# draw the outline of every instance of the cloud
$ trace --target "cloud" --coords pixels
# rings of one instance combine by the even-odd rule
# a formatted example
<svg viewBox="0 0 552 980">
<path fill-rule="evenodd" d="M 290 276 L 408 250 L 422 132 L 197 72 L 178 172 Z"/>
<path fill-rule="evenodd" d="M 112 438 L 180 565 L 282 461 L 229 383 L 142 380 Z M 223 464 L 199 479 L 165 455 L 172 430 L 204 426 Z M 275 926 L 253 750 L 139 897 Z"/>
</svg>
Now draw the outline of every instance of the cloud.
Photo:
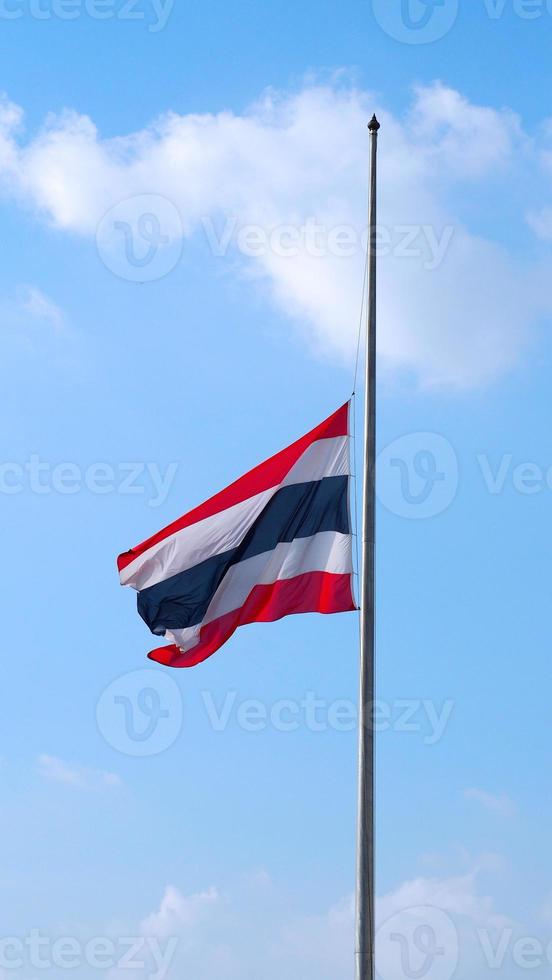
<svg viewBox="0 0 552 980">
<path fill-rule="evenodd" d="M 460 179 L 475 179 L 506 168 L 512 162 L 514 151 L 520 144 L 527 145 L 528 141 L 524 135 L 519 117 L 512 111 L 474 105 L 458 92 L 441 84 L 435 84 L 430 86 L 419 86 L 415 89 L 417 98 L 409 119 L 410 128 L 416 128 L 418 142 L 427 144 L 426 159 L 427 167 L 433 160 L 433 168 L 436 176 L 446 169 Z"/>
<path fill-rule="evenodd" d="M 552 925 L 552 892 L 550 892 L 542 906 L 541 911 L 541 918 L 548 923 Z"/>
<path fill-rule="evenodd" d="M 199 923 L 219 901 L 219 894 L 215 888 L 211 888 L 204 892 L 185 897 L 173 886 L 167 886 L 158 910 L 142 921 L 141 928 L 145 935 L 157 936 L 163 938 L 191 929 L 195 929 Z"/>
<path fill-rule="evenodd" d="M 126 226 L 120 212 L 128 208 L 127 227 L 136 225 L 136 195 L 159 195 L 163 200 L 149 198 L 147 208 L 171 225 L 167 238 L 180 234 L 212 243 L 222 235 L 221 261 L 254 283 L 294 323 L 301 336 L 318 354 L 350 364 L 355 350 L 364 262 L 362 236 L 365 232 L 367 139 L 366 122 L 378 99 L 338 81 L 326 85 L 308 84 L 291 95 L 269 91 L 244 113 L 164 114 L 140 132 L 103 140 L 91 118 L 69 111 L 48 118 L 40 132 L 25 143 L 20 139 L 21 110 L 5 100 L 0 113 L 0 177 L 4 190 L 58 229 L 92 238 L 107 211 L 119 204 L 119 232 Z M 537 323 L 552 311 L 549 288 L 550 258 L 543 255 L 542 264 L 524 259 L 495 238 L 470 229 L 462 219 L 459 202 L 463 189 L 489 188 L 500 174 L 507 180 L 534 151 L 514 112 L 474 105 L 455 90 L 436 84 L 415 89 L 410 109 L 400 118 L 381 107 L 381 173 L 380 352 L 383 366 L 392 373 L 405 372 L 423 384 L 462 388 L 491 382 L 513 368 L 528 346 Z M 172 202 L 179 230 L 162 200 Z"/>
<path fill-rule="evenodd" d="M 18 150 L 13 138 L 19 131 L 23 116 L 22 109 L 9 101 L 5 95 L 0 95 L 0 172 L 6 175 L 15 176 L 17 167 Z"/>
<path fill-rule="evenodd" d="M 20 351 L 35 355 L 43 349 L 45 344 L 50 344 L 68 336 L 64 314 L 58 305 L 35 285 L 19 286 L 15 297 L 0 301 L 0 342 L 5 350 Z"/>
<path fill-rule="evenodd" d="M 378 919 L 380 923 L 399 912 L 413 908 L 422 908 L 433 906 L 454 916 L 468 918 L 475 926 L 492 927 L 502 927 L 508 922 L 507 918 L 496 912 L 494 898 L 487 896 L 481 896 L 478 891 L 478 871 L 474 870 L 464 875 L 441 878 L 427 878 L 421 877 L 405 882 L 392 892 L 384 896 L 379 900 L 377 909 Z"/>
<path fill-rule="evenodd" d="M 64 319 L 60 308 L 37 287 L 29 286 L 25 288 L 20 303 L 20 307 L 23 312 L 27 313 L 32 317 L 50 326 L 57 333 L 62 332 Z"/>
<path fill-rule="evenodd" d="M 516 812 L 516 807 L 514 802 L 506 795 L 495 795 L 483 790 L 473 788 L 465 789 L 464 795 L 466 799 L 473 800 L 477 802 L 486 809 L 504 816 L 513 816 Z"/>
<path fill-rule="evenodd" d="M 354 897 L 348 896 L 308 916 L 288 912 L 288 902 L 263 880 L 255 881 L 254 876 L 242 876 L 230 891 L 213 888 L 187 895 L 174 886 L 167 887 L 158 908 L 144 919 L 139 928 L 143 936 L 157 937 L 165 949 L 171 944 L 171 964 L 168 977 L 189 976 L 197 980 L 270 980 L 300 976 L 302 980 L 329 980 L 352 975 L 354 971 Z M 397 967 L 398 935 L 409 936 L 419 926 L 433 928 L 438 944 L 444 944 L 449 961 L 459 955 L 459 980 L 469 980 L 486 968 L 478 938 L 479 930 L 492 937 L 513 924 L 496 909 L 495 899 L 481 893 L 476 869 L 464 875 L 415 879 L 403 883 L 377 900 L 379 974 L 385 980 L 404 980 L 405 972 Z M 110 974 L 110 980 L 122 980 L 122 970 Z"/>
<path fill-rule="evenodd" d="M 118 776 L 113 773 L 90 769 L 80 766 L 72 765 L 56 757 L 43 754 L 38 757 L 38 770 L 41 776 L 50 781 L 61 783 L 80 789 L 96 791 L 119 786 L 121 782 Z"/>
</svg>

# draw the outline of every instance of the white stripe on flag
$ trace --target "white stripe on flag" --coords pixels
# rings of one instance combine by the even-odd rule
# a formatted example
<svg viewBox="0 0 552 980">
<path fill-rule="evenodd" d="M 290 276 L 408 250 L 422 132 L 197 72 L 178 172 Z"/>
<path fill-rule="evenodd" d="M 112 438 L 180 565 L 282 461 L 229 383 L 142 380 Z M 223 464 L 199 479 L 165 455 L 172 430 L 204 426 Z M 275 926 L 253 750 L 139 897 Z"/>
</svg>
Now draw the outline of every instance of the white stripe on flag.
<svg viewBox="0 0 552 980">
<path fill-rule="evenodd" d="M 175 533 L 154 545 L 119 572 L 121 584 L 140 590 L 147 588 L 190 568 L 215 555 L 224 553 L 238 546 L 255 520 L 280 487 L 318 480 L 333 476 L 344 476 L 349 474 L 349 436 L 320 440 L 310 445 L 291 469 L 282 483 Z"/>
<path fill-rule="evenodd" d="M 351 536 L 329 530 L 306 538 L 298 538 L 288 543 L 280 543 L 271 551 L 249 558 L 231 567 L 222 581 L 209 606 L 201 624 L 181 630 L 167 631 L 168 640 L 175 643 L 184 651 L 191 649 L 198 643 L 201 627 L 241 607 L 255 586 L 270 584 L 312 572 L 323 572 L 337 574 L 352 574 L 352 559 Z"/>
<path fill-rule="evenodd" d="M 174 643 L 184 652 L 191 649 L 199 643 L 200 632 L 202 624 L 178 630 L 166 631 L 165 638 L 169 644 Z"/>
<path fill-rule="evenodd" d="M 349 475 L 349 436 L 344 436 L 327 439 L 319 440 L 311 444 L 296 462 L 280 485 L 285 486 L 320 480 L 325 477 L 342 476 Z"/>
<path fill-rule="evenodd" d="M 121 571 L 121 583 L 142 590 L 190 568 L 215 555 L 223 553 L 239 545 L 249 529 L 275 493 L 275 489 L 270 489 L 185 528 L 154 545 Z"/>
</svg>

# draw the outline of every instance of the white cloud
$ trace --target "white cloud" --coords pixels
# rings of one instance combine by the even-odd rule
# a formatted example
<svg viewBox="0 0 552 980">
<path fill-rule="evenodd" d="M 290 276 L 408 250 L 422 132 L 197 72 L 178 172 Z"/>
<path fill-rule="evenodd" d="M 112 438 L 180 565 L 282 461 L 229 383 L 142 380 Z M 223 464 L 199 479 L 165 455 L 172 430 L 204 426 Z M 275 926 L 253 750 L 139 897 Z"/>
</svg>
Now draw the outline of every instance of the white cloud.
<svg viewBox="0 0 552 980">
<path fill-rule="evenodd" d="M 503 816 L 513 816 L 516 812 L 516 808 L 515 804 L 506 794 L 496 795 L 480 789 L 474 788 L 470 788 L 464 791 L 464 798 L 475 801 L 485 808 Z"/>
<path fill-rule="evenodd" d="M 15 176 L 17 167 L 18 151 L 17 146 L 14 141 L 14 137 L 19 131 L 23 115 L 21 108 L 10 102 L 4 95 L 0 95 L 0 173 Z"/>
<path fill-rule="evenodd" d="M 5 189 L 60 229 L 93 237 L 103 215 L 116 204 L 135 195 L 156 194 L 169 199 L 179 211 L 184 235 L 205 234 L 204 223 L 257 225 L 268 235 L 284 226 L 302 229 L 311 218 L 324 229 L 322 255 L 315 255 L 303 233 L 293 258 L 267 246 L 248 258 L 231 247 L 232 268 L 255 279 L 284 313 L 291 317 L 316 351 L 350 363 L 355 347 L 363 267 L 362 248 L 346 259 L 328 247 L 328 233 L 343 225 L 359 239 L 365 227 L 367 142 L 366 121 L 375 106 L 372 95 L 338 84 L 308 85 L 291 96 L 270 92 L 243 114 L 164 115 L 143 131 L 113 139 L 102 139 L 91 119 L 70 111 L 48 118 L 42 130 L 26 144 L 18 140 L 21 111 L 5 101 L 0 118 L 0 170 Z M 493 180 L 498 172 L 509 173 L 521 156 L 534 152 L 513 112 L 474 105 L 457 92 L 438 84 L 416 89 L 410 110 L 401 119 L 382 109 L 380 218 L 389 239 L 380 266 L 380 349 L 384 365 L 391 371 L 409 371 L 424 384 L 462 387 L 489 382 L 515 366 L 541 316 L 552 311 L 548 269 L 524 261 L 499 242 L 470 230 L 460 218 L 457 191 Z M 412 228 L 411 255 L 405 254 L 405 226 Z"/>
<path fill-rule="evenodd" d="M 354 900 L 352 895 L 312 915 L 289 914 L 287 903 L 263 880 L 255 882 L 253 876 L 247 876 L 247 888 L 238 883 L 230 893 L 213 888 L 187 896 L 173 886 L 166 889 L 158 909 L 144 919 L 140 926 L 141 935 L 159 938 L 166 949 L 171 942 L 173 955 L 168 977 L 188 976 L 200 980 L 279 980 L 283 977 L 299 977 L 303 980 L 329 980 L 354 975 Z M 421 878 L 406 882 L 377 901 L 379 973 L 386 980 L 404 980 L 405 973 L 395 969 L 397 939 L 386 945 L 386 931 L 391 923 L 393 937 L 411 934 L 412 928 L 425 922 L 436 929 L 436 940 L 447 945 L 446 955 L 455 957 L 458 944 L 460 965 L 457 977 L 466 980 L 482 974 L 485 967 L 477 930 L 483 930 L 493 941 L 500 931 L 514 925 L 497 910 L 494 899 L 481 893 L 476 870 L 460 876 Z M 109 980 L 122 980 L 122 971 L 113 971 Z"/>
<path fill-rule="evenodd" d="M 552 241 L 552 207 L 545 207 L 538 211 L 529 211 L 527 218 L 529 224 L 537 236 L 544 241 Z"/>
<path fill-rule="evenodd" d="M 217 905 L 220 900 L 216 889 L 211 888 L 204 892 L 185 897 L 173 886 L 167 886 L 164 893 L 159 909 L 142 921 L 141 928 L 144 934 L 164 938 L 189 929 L 195 929 L 200 921 L 206 917 L 213 906 Z"/>
<path fill-rule="evenodd" d="M 50 325 L 55 332 L 61 332 L 63 328 L 63 315 L 59 307 L 50 299 L 37 287 L 30 286 L 25 289 L 20 302 L 21 310 L 38 320 Z"/>
<path fill-rule="evenodd" d="M 472 871 L 464 875 L 445 878 L 426 878 L 422 877 L 403 883 L 400 887 L 379 900 L 377 909 L 379 923 L 383 922 L 398 912 L 418 907 L 422 908 L 433 906 L 454 916 L 469 918 L 474 925 L 486 927 L 503 927 L 509 920 L 496 912 L 494 898 L 487 896 L 481 896 L 478 891 L 478 871 Z"/>
<path fill-rule="evenodd" d="M 43 292 L 37 286 L 28 285 L 19 287 L 15 297 L 0 301 L 0 341 L 5 349 L 22 350 L 30 354 L 35 354 L 42 350 L 45 344 L 50 344 L 68 336 L 68 332 L 62 310 Z"/>
<path fill-rule="evenodd" d="M 498 111 L 489 107 L 475 106 L 459 93 L 441 84 L 416 88 L 417 100 L 409 118 L 409 128 L 417 132 L 419 142 L 427 144 L 426 165 L 432 160 L 435 176 L 442 174 L 444 169 L 451 171 L 460 179 L 480 177 L 505 168 L 511 163 L 515 147 L 528 142 L 523 133 L 519 117 L 510 110 Z"/>
<path fill-rule="evenodd" d="M 550 892 L 542 906 L 541 911 L 541 918 L 548 923 L 552 925 L 552 892 Z"/>
<path fill-rule="evenodd" d="M 316 916 L 307 916 L 285 924 L 274 945 L 275 961 L 282 964 L 282 975 L 289 974 L 295 964 L 296 974 L 314 980 L 318 977 L 328 980 L 352 975 L 352 968 L 354 961 L 354 898 L 350 896 L 336 903 L 328 910 Z M 279 975 L 275 970 L 274 977 Z"/>
<path fill-rule="evenodd" d="M 116 774 L 87 768 L 70 764 L 59 758 L 43 754 L 38 757 L 38 770 L 41 776 L 50 781 L 62 783 L 76 788 L 88 790 L 99 790 L 119 786 L 121 781 Z"/>
</svg>

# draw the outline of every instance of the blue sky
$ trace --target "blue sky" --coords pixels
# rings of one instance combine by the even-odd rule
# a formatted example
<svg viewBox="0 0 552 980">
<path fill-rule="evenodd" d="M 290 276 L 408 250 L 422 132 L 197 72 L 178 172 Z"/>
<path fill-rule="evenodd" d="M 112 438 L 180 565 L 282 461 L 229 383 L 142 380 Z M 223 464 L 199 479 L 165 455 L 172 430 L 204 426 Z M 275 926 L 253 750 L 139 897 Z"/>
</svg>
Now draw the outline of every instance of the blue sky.
<svg viewBox="0 0 552 980">
<path fill-rule="evenodd" d="M 378 566 L 378 883 L 382 980 L 408 977 L 391 933 L 407 937 L 414 967 L 433 980 L 487 976 L 547 975 L 552 927 L 549 652 L 552 461 L 550 425 L 552 221 L 551 4 L 474 0 L 430 9 L 427 28 L 408 29 L 396 0 L 264 2 L 141 4 L 8 0 L 1 7 L 0 201 L 5 246 L 0 274 L 1 485 L 5 669 L 0 780 L 0 976 L 31 980 L 37 971 L 30 937 L 39 929 L 50 974 L 60 976 L 56 938 L 74 942 L 75 976 L 125 978 L 122 938 L 147 936 L 168 950 L 165 967 L 156 966 L 157 945 L 134 977 L 188 976 L 194 980 L 334 980 L 352 975 L 356 744 L 357 617 L 306 617 L 242 629 L 216 657 L 192 671 L 168 673 L 144 659 L 152 640 L 136 614 L 134 595 L 119 588 L 114 558 L 328 416 L 351 393 L 361 290 L 366 199 L 367 119 L 375 108 L 381 119 L 381 200 Z M 428 924 L 447 954 L 427 962 L 413 939 L 418 923 Z M 95 938 L 113 943 L 101 969 L 84 949 Z M 141 742 L 130 736 L 151 723 L 156 732 Z M 412 0 L 410 15 L 422 18 L 424 6 Z"/>
</svg>

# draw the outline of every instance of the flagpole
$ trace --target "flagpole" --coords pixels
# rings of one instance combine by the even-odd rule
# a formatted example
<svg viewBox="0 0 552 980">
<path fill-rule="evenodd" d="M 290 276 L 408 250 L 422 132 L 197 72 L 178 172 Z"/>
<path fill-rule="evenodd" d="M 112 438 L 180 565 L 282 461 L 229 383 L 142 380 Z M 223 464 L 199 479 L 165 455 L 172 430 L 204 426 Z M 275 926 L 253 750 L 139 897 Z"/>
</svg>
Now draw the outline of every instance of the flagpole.
<svg viewBox="0 0 552 980">
<path fill-rule="evenodd" d="M 362 510 L 362 571 L 360 629 L 360 690 L 359 719 L 357 880 L 356 895 L 356 980 L 375 980 L 375 917 L 374 830 L 374 728 L 375 602 L 375 478 L 376 418 L 376 235 L 377 209 L 377 153 L 379 122 L 374 115 L 368 127 L 370 134 L 370 174 L 368 258 L 367 262 L 368 288 L 366 327 L 364 459 L 363 505 Z"/>
</svg>

